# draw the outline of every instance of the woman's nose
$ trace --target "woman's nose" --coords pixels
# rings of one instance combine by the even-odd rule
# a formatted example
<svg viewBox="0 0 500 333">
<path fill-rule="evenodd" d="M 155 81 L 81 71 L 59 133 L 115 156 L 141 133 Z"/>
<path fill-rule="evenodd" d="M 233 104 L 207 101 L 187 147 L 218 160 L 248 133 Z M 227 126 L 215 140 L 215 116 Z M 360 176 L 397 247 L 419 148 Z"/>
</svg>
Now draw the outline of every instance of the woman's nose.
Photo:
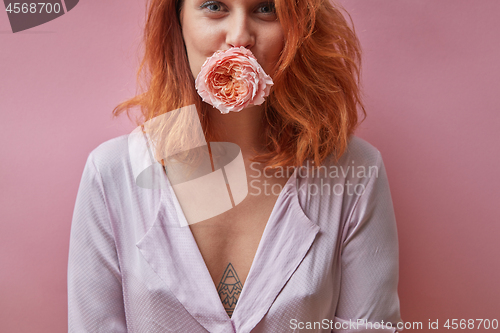
<svg viewBox="0 0 500 333">
<path fill-rule="evenodd" d="M 229 21 L 229 25 L 227 28 L 226 43 L 231 47 L 238 47 L 242 46 L 249 49 L 255 44 L 255 34 L 252 28 L 248 18 L 244 15 L 234 15 L 232 20 Z"/>
</svg>

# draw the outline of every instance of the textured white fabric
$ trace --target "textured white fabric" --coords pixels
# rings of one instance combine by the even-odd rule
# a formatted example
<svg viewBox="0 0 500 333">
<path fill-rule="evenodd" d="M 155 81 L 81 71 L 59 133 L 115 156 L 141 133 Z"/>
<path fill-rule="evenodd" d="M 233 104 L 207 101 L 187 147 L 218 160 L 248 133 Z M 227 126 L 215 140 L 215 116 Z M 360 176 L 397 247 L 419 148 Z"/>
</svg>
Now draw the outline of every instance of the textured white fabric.
<svg viewBox="0 0 500 333">
<path fill-rule="evenodd" d="M 201 332 L 242 332 L 400 332 L 394 327 L 401 322 L 397 290 L 398 278 L 398 245 L 396 224 L 388 181 L 380 152 L 367 142 L 355 136 L 350 139 L 348 149 L 337 164 L 326 161 L 321 175 L 306 174 L 305 169 L 297 169 L 281 192 L 267 224 L 252 265 L 232 317 L 227 316 L 189 227 L 180 227 L 177 198 L 167 189 L 147 189 L 136 186 L 129 157 L 127 135 L 104 142 L 90 154 L 86 163 L 77 197 L 71 229 L 68 274 L 69 332 Z M 355 325 L 357 320 L 363 320 L 363 325 Z"/>
</svg>

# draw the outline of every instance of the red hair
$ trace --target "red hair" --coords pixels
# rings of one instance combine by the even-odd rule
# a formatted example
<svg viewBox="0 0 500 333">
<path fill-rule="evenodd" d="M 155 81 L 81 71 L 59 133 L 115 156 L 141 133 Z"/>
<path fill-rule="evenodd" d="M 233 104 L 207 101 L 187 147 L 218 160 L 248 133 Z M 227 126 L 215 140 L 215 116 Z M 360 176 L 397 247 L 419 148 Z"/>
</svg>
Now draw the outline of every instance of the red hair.
<svg viewBox="0 0 500 333">
<path fill-rule="evenodd" d="M 267 144 L 267 152 L 252 158 L 268 167 L 289 166 L 300 166 L 307 158 L 319 166 L 328 155 L 333 154 L 337 160 L 344 152 L 350 136 L 358 125 L 358 107 L 366 118 L 366 113 L 361 100 L 360 82 L 361 50 L 357 36 L 342 13 L 346 13 L 352 24 L 352 20 L 342 7 L 327 0 L 276 0 L 275 5 L 277 16 L 285 33 L 285 44 L 273 77 L 274 84 L 264 104 L 265 116 L 263 120 Z M 195 90 L 194 78 L 189 65 L 180 27 L 179 12 L 182 0 L 149 0 L 143 40 L 144 54 L 137 76 L 141 93 L 117 106 L 112 112 L 116 116 L 137 106 L 141 108 L 140 117 L 136 121 L 138 125 L 172 110 L 195 104 L 205 136 L 207 141 L 219 141 L 211 129 L 207 106 Z"/>
</svg>

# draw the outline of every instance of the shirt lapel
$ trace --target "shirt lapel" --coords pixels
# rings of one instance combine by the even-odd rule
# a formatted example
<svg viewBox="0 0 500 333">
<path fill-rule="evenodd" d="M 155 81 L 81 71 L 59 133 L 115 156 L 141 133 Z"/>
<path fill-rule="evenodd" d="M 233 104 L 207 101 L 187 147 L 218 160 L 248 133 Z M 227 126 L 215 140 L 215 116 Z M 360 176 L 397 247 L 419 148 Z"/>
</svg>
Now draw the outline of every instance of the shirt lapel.
<svg viewBox="0 0 500 333">
<path fill-rule="evenodd" d="M 168 188 L 162 191 L 160 208 L 154 223 L 145 235 L 136 245 L 146 260 L 152 268 L 165 283 L 178 300 L 194 318 L 206 329 L 210 332 L 235 332 L 231 322 L 224 309 L 203 259 L 173 191 Z M 166 193 L 170 193 L 169 198 Z"/>
<path fill-rule="evenodd" d="M 299 204 L 296 185 L 296 170 L 283 189 L 276 203 L 264 232 L 255 257 L 232 317 L 236 331 L 240 333 L 250 332 L 263 318 L 282 289 L 304 258 L 321 228 L 307 217 Z"/>
</svg>

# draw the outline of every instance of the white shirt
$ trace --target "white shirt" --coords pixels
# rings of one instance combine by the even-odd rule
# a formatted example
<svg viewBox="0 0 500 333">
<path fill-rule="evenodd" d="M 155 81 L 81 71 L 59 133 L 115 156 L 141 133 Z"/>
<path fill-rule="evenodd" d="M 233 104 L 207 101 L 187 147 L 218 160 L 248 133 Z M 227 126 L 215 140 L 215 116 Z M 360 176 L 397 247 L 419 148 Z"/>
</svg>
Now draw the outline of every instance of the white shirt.
<svg viewBox="0 0 500 333">
<path fill-rule="evenodd" d="M 177 198 L 167 189 L 147 189 L 137 186 L 131 166 L 126 135 L 104 142 L 91 152 L 86 163 L 76 201 L 71 230 L 68 273 L 69 332 L 188 332 L 254 333 L 275 332 L 400 332 L 396 325 L 402 325 L 397 291 L 398 279 L 398 244 L 396 224 L 388 180 L 380 152 L 367 142 L 355 136 L 351 137 L 347 150 L 337 163 L 326 161 L 320 175 L 308 175 L 305 168 L 296 170 L 280 193 L 267 224 L 246 281 L 231 318 L 227 315 L 189 227 L 180 227 Z"/>
</svg>

